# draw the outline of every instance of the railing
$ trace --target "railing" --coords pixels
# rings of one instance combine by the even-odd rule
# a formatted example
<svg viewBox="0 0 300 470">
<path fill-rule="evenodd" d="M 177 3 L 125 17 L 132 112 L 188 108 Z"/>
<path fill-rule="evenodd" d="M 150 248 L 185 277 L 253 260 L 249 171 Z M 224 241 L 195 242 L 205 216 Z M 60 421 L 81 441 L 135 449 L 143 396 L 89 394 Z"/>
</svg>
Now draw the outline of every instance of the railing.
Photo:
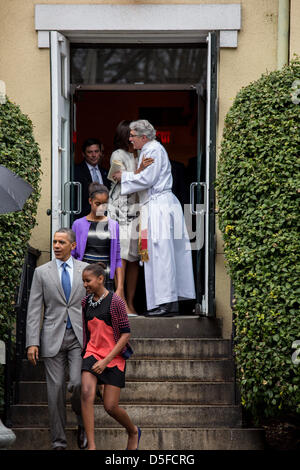
<svg viewBox="0 0 300 470">
<path fill-rule="evenodd" d="M 10 332 L 6 345 L 5 385 L 4 386 L 4 414 L 3 419 L 6 426 L 12 427 L 11 412 L 11 405 L 19 402 L 19 385 L 22 369 L 22 362 L 25 356 L 26 328 L 27 306 L 29 298 L 32 280 L 37 260 L 41 252 L 29 246 L 28 247 L 23 266 L 20 283 L 16 297 L 16 303 L 15 307 L 16 313 L 16 340 L 15 345 L 13 345 Z"/>
<path fill-rule="evenodd" d="M 236 317 L 235 315 L 234 294 L 234 288 L 231 280 L 230 297 L 230 301 L 232 313 L 232 327 L 231 344 L 232 356 L 234 363 L 234 396 L 235 404 L 238 405 L 240 404 L 240 394 L 237 376 L 236 360 L 235 356 L 236 336 L 236 332 L 235 321 Z"/>
</svg>

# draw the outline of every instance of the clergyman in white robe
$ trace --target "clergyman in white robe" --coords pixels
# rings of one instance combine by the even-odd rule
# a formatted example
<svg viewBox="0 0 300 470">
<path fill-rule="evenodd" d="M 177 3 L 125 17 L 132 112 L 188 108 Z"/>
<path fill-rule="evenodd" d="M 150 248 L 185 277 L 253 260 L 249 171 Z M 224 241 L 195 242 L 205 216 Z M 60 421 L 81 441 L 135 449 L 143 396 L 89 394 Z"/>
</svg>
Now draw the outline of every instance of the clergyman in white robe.
<svg viewBox="0 0 300 470">
<path fill-rule="evenodd" d="M 139 160 L 139 165 L 143 157 L 153 158 L 154 162 L 139 174 L 123 171 L 121 179 L 121 195 L 130 194 L 139 191 L 141 211 L 147 211 L 148 219 L 148 261 L 144 262 L 144 266 L 147 306 L 148 311 L 157 308 L 163 304 L 182 300 L 195 298 L 195 288 L 190 243 L 181 206 L 178 200 L 171 190 L 172 182 L 171 165 L 166 151 L 162 145 L 155 140 L 149 140 L 141 149 Z"/>
</svg>

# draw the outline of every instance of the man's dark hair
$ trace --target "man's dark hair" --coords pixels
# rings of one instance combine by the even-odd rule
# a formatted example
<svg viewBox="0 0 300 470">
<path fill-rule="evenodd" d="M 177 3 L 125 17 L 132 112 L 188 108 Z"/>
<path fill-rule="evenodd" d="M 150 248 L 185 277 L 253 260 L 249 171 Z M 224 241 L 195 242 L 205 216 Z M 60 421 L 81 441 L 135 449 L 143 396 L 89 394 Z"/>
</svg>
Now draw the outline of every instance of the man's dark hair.
<svg viewBox="0 0 300 470">
<path fill-rule="evenodd" d="M 54 233 L 66 233 L 70 242 L 73 243 L 76 241 L 76 237 L 75 233 L 72 229 L 64 227 L 62 227 L 55 231 L 57 232 Z"/>
<path fill-rule="evenodd" d="M 92 145 L 98 145 L 100 150 L 101 150 L 101 148 L 102 144 L 100 140 L 96 138 L 88 138 L 90 139 L 86 139 L 82 145 L 82 152 L 85 153 L 86 148 Z"/>
</svg>

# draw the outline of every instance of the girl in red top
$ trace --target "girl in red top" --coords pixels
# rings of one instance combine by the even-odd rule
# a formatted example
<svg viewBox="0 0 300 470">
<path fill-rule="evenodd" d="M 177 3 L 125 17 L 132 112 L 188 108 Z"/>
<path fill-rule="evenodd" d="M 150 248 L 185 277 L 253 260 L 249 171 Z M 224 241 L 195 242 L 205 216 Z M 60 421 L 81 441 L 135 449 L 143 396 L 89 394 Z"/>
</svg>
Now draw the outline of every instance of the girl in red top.
<svg viewBox="0 0 300 470">
<path fill-rule="evenodd" d="M 105 275 L 105 265 L 99 262 L 88 265 L 84 270 L 82 274 L 84 286 L 89 295 L 82 300 L 83 312 L 83 351 L 81 399 L 83 420 L 88 442 L 88 450 L 96 450 L 94 430 L 94 403 L 97 384 L 104 384 L 104 391 L 103 400 L 105 411 L 127 429 L 128 436 L 127 450 L 137 450 L 141 433 L 141 429 L 134 425 L 125 410 L 119 407 L 120 389 L 125 386 L 125 366 L 126 358 L 130 357 L 132 351 L 128 342 L 130 335 L 130 329 L 124 301 L 118 296 L 104 287 Z"/>
</svg>

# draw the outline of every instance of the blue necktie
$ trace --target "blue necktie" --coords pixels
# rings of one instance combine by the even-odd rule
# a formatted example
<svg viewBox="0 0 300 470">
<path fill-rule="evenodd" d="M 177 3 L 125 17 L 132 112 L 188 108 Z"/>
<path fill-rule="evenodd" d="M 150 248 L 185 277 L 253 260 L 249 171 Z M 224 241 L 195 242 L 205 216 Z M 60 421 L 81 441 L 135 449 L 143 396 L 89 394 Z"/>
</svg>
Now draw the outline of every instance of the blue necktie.
<svg viewBox="0 0 300 470">
<path fill-rule="evenodd" d="M 93 175 L 93 182 L 97 182 L 100 183 L 100 178 L 99 180 L 98 174 L 96 170 L 96 168 L 94 168 L 92 169 Z"/>
<path fill-rule="evenodd" d="M 66 300 L 68 302 L 70 296 L 71 290 L 71 286 L 70 277 L 67 268 L 67 263 L 63 263 L 62 266 L 63 269 L 62 274 L 61 280 L 63 289 L 65 294 Z M 68 329 L 72 327 L 71 322 L 69 317 L 68 315 L 67 326 Z"/>
</svg>

